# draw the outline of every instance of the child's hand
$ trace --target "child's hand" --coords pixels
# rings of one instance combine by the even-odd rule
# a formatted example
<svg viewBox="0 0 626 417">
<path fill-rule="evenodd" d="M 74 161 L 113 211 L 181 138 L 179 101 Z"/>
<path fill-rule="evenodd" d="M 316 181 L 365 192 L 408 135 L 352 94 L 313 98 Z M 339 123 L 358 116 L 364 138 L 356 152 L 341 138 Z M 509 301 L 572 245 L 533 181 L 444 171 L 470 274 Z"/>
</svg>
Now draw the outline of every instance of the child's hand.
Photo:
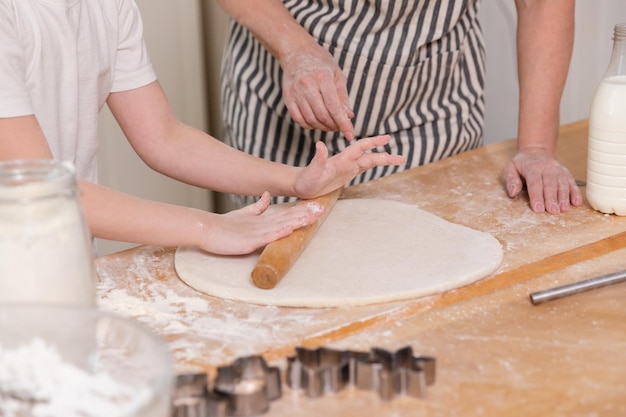
<svg viewBox="0 0 626 417">
<path fill-rule="evenodd" d="M 389 142 L 390 138 L 387 134 L 358 140 L 354 142 L 342 152 L 329 158 L 326 146 L 321 142 L 316 143 L 316 154 L 310 164 L 302 170 L 296 181 L 295 194 L 302 198 L 312 198 L 325 194 L 343 186 L 361 173 L 376 166 L 391 165 L 400 165 L 406 162 L 406 158 L 398 155 L 391 155 L 386 152 L 369 152 L 374 148 L 385 145 Z"/>
<path fill-rule="evenodd" d="M 270 205 L 270 195 L 266 191 L 258 202 L 219 216 L 212 227 L 208 232 L 206 243 L 200 247 L 204 250 L 215 254 L 226 255 L 238 255 L 247 254 L 272 242 L 288 235 L 298 228 L 306 226 L 314 222 L 323 214 L 323 208 L 317 203 L 295 205 L 286 207 L 282 207 L 262 215 Z"/>
</svg>

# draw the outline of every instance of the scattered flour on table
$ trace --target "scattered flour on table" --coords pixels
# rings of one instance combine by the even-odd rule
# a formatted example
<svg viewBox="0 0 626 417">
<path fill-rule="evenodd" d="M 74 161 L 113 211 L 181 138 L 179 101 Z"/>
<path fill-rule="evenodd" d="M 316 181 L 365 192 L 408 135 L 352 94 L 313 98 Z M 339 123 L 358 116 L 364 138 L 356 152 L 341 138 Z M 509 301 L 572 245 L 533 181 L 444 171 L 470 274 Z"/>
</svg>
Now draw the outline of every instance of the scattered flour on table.
<svg viewBox="0 0 626 417">
<path fill-rule="evenodd" d="M 0 346 L 0 417 L 20 417 L 24 416 L 41 417 L 130 417 L 136 415 L 137 411 L 152 400 L 153 395 L 148 387 L 137 388 L 128 386 L 114 379 L 105 372 L 90 373 L 64 361 L 56 349 L 39 338 L 34 338 L 30 344 L 22 345 L 14 349 L 8 350 Z"/>
<path fill-rule="evenodd" d="M 286 314 L 285 309 L 273 306 L 264 306 L 218 299 L 203 295 L 185 285 L 176 278 L 166 278 L 162 280 L 156 277 L 164 270 L 173 270 L 173 257 L 163 257 L 154 247 L 142 247 L 137 249 L 130 264 L 124 263 L 123 270 L 117 270 L 108 264 L 99 264 L 98 303 L 100 308 L 137 320 L 165 339 L 173 356 L 176 372 L 189 372 L 201 370 L 204 364 L 216 366 L 231 362 L 238 357 L 264 352 L 274 348 L 297 344 L 303 339 L 326 333 L 346 323 L 340 312 L 334 309 L 290 309 Z M 371 306 L 350 310 L 355 321 L 366 320 L 383 312 L 389 313 L 401 307 L 397 305 Z M 131 278 L 120 285 L 120 276 Z"/>
<path fill-rule="evenodd" d="M 120 288 L 115 271 L 106 271 L 101 268 L 99 272 L 100 280 L 98 285 L 99 307 L 127 317 L 131 317 L 146 325 L 158 335 L 167 336 L 166 340 L 178 367 L 178 372 L 195 370 L 192 363 L 205 362 L 214 365 L 221 365 L 239 356 L 255 354 L 259 351 L 291 342 L 293 337 L 292 328 L 322 325 L 311 311 L 303 310 L 295 311 L 286 318 L 279 308 L 251 305 L 246 305 L 220 300 L 208 300 L 181 283 L 163 282 L 155 278 L 155 269 L 172 267 L 167 260 L 159 258 L 148 248 L 142 248 L 134 257 L 130 268 L 119 272 L 125 275 L 129 274 L 135 277 L 127 288 Z M 180 364 L 189 363 L 189 367 Z"/>
<path fill-rule="evenodd" d="M 170 289 L 164 289 L 162 284 L 156 282 L 147 286 L 152 290 L 158 289 L 164 291 L 151 291 L 152 297 L 143 299 L 130 293 L 125 289 L 111 289 L 100 301 L 100 307 L 128 317 L 132 317 L 151 328 L 156 334 L 169 335 L 168 345 L 177 364 L 201 361 L 216 365 L 220 365 L 231 361 L 237 357 L 255 354 L 268 349 L 296 342 L 298 336 L 293 334 L 296 329 L 319 328 L 320 332 L 328 331 L 323 318 L 316 317 L 313 311 L 305 310 L 294 311 L 288 315 L 282 314 L 280 307 L 251 305 L 244 308 L 235 303 L 226 302 L 221 305 L 219 311 L 210 310 L 211 304 L 202 298 L 182 297 Z M 183 368 L 177 371 L 185 371 L 192 370 Z"/>
</svg>

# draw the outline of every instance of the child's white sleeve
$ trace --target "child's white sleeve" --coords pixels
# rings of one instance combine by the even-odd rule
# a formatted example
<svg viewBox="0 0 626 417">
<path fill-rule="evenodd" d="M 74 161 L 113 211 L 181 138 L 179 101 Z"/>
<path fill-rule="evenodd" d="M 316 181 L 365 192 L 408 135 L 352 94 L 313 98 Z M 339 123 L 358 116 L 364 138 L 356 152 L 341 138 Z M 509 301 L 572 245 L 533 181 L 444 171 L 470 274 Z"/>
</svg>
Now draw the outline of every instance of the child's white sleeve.
<svg viewBox="0 0 626 417">
<path fill-rule="evenodd" d="M 26 84 L 26 73 L 27 69 L 24 57 L 24 53 L 21 49 L 21 44 L 18 40 L 18 34 L 16 18 L 16 14 L 11 1 L 0 0 L 0 117 L 14 117 L 34 114 L 34 110 Z"/>
<path fill-rule="evenodd" d="M 119 37 L 117 40 L 117 56 L 113 63 L 114 69 L 114 77 L 111 92 L 117 92 L 137 88 L 155 81 L 157 78 L 150 59 L 143 37 L 143 25 L 139 9 L 133 0 L 117 0 L 118 6 L 119 26 L 118 31 Z"/>
</svg>

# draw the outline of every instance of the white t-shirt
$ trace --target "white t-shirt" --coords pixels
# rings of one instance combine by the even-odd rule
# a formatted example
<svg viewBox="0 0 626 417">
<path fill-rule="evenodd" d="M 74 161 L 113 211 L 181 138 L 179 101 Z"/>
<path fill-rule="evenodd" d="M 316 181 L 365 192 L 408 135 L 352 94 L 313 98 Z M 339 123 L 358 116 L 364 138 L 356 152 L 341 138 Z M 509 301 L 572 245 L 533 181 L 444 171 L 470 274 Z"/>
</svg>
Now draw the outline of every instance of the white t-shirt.
<svg viewBox="0 0 626 417">
<path fill-rule="evenodd" d="M 97 182 L 98 115 L 110 92 L 129 90 L 148 84 L 156 78 L 142 35 L 143 28 L 138 8 L 133 0 L 0 0 L 0 117 L 14 117 L 34 114 L 41 125 L 55 159 L 74 162 L 79 178 Z"/>
</svg>

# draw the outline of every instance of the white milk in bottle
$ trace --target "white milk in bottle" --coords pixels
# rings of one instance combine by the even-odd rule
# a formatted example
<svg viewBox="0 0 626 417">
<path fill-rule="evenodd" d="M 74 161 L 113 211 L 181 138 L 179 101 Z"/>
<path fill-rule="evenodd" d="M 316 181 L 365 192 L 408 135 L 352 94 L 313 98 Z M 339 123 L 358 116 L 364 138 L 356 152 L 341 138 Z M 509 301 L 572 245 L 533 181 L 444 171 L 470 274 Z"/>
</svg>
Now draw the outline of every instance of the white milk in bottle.
<svg viewBox="0 0 626 417">
<path fill-rule="evenodd" d="M 616 25 L 614 31 L 614 44 L 610 63 L 605 76 L 596 90 L 592 103 L 589 119 L 589 130 L 587 184 L 586 193 L 588 201 L 594 209 L 607 214 L 626 215 L 626 23 Z"/>
</svg>

